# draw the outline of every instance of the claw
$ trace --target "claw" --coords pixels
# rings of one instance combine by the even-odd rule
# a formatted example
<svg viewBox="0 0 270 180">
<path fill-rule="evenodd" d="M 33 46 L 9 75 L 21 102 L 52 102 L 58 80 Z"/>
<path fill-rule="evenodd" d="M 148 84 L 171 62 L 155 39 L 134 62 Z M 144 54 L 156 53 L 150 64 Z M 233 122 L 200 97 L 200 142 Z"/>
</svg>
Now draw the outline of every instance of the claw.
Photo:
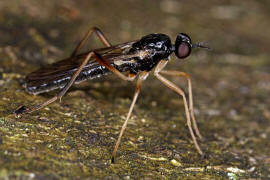
<svg viewBox="0 0 270 180">
<path fill-rule="evenodd" d="M 111 161 L 113 165 L 115 162 L 115 157 L 112 157 Z"/>
<path fill-rule="evenodd" d="M 27 110 L 26 106 L 22 105 L 24 106 L 20 106 L 17 110 L 14 111 L 16 117 L 19 117 L 27 111 Z"/>
</svg>

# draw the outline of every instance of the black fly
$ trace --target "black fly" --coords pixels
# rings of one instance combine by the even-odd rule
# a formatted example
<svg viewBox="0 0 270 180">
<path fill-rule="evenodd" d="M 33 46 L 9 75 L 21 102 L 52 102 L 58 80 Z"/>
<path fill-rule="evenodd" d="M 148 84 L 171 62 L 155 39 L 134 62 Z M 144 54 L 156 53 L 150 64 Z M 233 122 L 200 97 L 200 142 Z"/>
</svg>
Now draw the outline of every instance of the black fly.
<svg viewBox="0 0 270 180">
<path fill-rule="evenodd" d="M 31 73 L 26 78 L 26 82 L 25 86 L 28 93 L 37 94 L 46 92 L 60 88 L 60 92 L 52 98 L 38 105 L 28 108 L 22 106 L 14 112 L 18 116 L 35 111 L 61 98 L 74 83 L 76 84 L 88 79 L 94 79 L 106 74 L 113 73 L 124 80 L 133 81 L 137 77 L 137 81 L 136 88 L 132 103 L 125 121 L 123 125 L 112 155 L 112 163 L 114 161 L 119 144 L 124 131 L 133 109 L 141 88 L 141 84 L 147 77 L 150 71 L 154 68 L 154 75 L 165 85 L 180 95 L 183 99 L 188 128 L 198 153 L 203 154 L 197 142 L 193 129 L 198 137 L 201 138 L 194 115 L 193 104 L 192 89 L 190 76 L 186 73 L 178 71 L 173 71 L 163 70 L 169 60 L 169 56 L 173 53 L 180 59 L 186 58 L 190 55 L 192 48 L 208 48 L 200 43 L 192 44 L 190 37 L 186 34 L 182 33 L 178 34 L 173 45 L 170 39 L 166 34 L 150 34 L 145 36 L 138 40 L 112 46 L 102 32 L 97 27 L 92 27 L 78 45 L 70 57 L 55 63 Z M 85 53 L 77 54 L 78 52 L 94 31 L 101 41 L 107 47 L 99 49 L 95 49 Z M 183 90 L 167 79 L 162 75 L 185 77 L 188 83 L 189 104 Z"/>
</svg>

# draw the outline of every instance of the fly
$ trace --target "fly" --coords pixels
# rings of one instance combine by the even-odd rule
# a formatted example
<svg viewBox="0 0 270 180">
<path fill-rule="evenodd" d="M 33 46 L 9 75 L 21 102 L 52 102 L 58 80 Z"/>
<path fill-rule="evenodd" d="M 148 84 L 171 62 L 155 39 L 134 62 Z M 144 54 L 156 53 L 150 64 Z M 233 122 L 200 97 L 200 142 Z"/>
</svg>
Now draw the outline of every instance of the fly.
<svg viewBox="0 0 270 180">
<path fill-rule="evenodd" d="M 31 94 L 38 94 L 50 91 L 56 89 L 61 89 L 57 95 L 42 103 L 29 108 L 22 106 L 15 111 L 16 116 L 36 111 L 52 103 L 57 100 L 61 100 L 63 96 L 72 85 L 88 79 L 92 79 L 112 73 L 116 75 L 123 80 L 130 81 L 137 79 L 135 93 L 128 114 L 122 127 L 117 141 L 112 154 L 112 162 L 114 162 L 121 139 L 128 122 L 141 89 L 141 84 L 148 76 L 150 71 L 154 69 L 154 75 L 166 86 L 181 96 L 184 102 L 185 112 L 188 128 L 194 144 L 198 152 L 202 155 L 203 153 L 197 141 L 196 136 L 202 138 L 197 125 L 194 114 L 192 90 L 191 80 L 189 74 L 180 71 L 170 70 L 163 70 L 169 61 L 169 57 L 173 52 L 178 59 L 183 59 L 189 56 L 193 48 L 208 48 L 200 43 L 192 44 L 191 39 L 187 34 L 179 33 L 177 36 L 174 44 L 172 44 L 170 38 L 164 34 L 150 34 L 143 37 L 141 39 L 113 46 L 98 28 L 92 27 L 86 34 L 77 46 L 71 56 L 65 59 L 33 72 L 26 76 L 25 85 L 26 91 Z M 78 52 L 94 32 L 100 40 L 106 47 L 89 51 L 85 53 L 78 54 Z M 188 101 L 186 98 L 184 91 L 172 82 L 164 77 L 165 75 L 170 76 L 184 77 L 188 83 Z"/>
</svg>

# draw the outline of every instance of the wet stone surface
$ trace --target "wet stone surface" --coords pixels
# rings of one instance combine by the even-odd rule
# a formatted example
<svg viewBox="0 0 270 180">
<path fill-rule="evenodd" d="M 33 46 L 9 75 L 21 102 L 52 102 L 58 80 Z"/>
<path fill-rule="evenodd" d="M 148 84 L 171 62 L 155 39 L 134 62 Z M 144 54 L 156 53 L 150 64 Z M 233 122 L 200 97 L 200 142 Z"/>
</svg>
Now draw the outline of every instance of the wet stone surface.
<svg viewBox="0 0 270 180">
<path fill-rule="evenodd" d="M 202 1 L 187 2 L 169 0 L 151 2 L 139 1 L 135 2 L 111 1 L 83 1 L 79 4 L 74 1 L 20 1 L 11 0 L 0 2 L 0 153 L 0 179 L 58 179 L 65 178 L 76 179 L 83 178 L 132 179 L 147 178 L 152 179 L 175 178 L 186 179 L 213 179 L 270 178 L 270 95 L 269 50 L 270 44 L 269 5 L 268 1 L 249 1 L 226 4 L 219 1 Z M 56 102 L 39 111 L 16 118 L 12 112 L 23 104 L 27 106 L 40 103 L 55 95 L 56 91 L 36 96 L 27 94 L 22 86 L 25 75 L 38 68 L 70 55 L 76 44 L 90 26 L 99 26 L 114 44 L 136 39 L 146 34 L 156 32 L 166 33 L 174 39 L 178 32 L 187 32 L 194 41 L 206 41 L 213 49 L 212 51 L 194 50 L 188 60 L 178 61 L 173 55 L 167 69 L 179 70 L 191 74 L 195 104 L 195 113 L 203 139 L 198 142 L 205 153 L 204 157 L 200 156 L 193 145 L 186 123 L 183 103 L 179 97 L 168 89 L 152 76 L 144 82 L 141 95 L 122 139 L 115 164 L 111 164 L 111 153 L 128 110 L 134 90 L 134 83 L 124 82 L 114 76 L 110 76 L 76 85 L 63 97 L 62 102 Z M 187 90 L 187 85 L 184 79 L 170 78 L 173 82 Z M 94 37 L 89 42 L 87 49 L 102 46 Z"/>
</svg>

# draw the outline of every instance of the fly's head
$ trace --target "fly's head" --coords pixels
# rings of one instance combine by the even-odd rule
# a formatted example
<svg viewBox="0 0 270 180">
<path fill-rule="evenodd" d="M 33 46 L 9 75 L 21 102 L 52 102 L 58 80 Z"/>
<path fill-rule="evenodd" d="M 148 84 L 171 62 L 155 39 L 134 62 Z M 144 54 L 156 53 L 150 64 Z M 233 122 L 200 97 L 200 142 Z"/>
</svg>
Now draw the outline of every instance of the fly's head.
<svg viewBox="0 0 270 180">
<path fill-rule="evenodd" d="M 184 33 L 179 33 L 176 38 L 174 47 L 173 45 L 172 48 L 173 52 L 174 51 L 176 56 L 180 59 L 183 59 L 189 56 L 191 52 L 192 48 L 202 48 L 211 49 L 208 47 L 203 45 L 203 43 L 200 43 L 192 44 L 191 38 L 186 34 Z"/>
</svg>

